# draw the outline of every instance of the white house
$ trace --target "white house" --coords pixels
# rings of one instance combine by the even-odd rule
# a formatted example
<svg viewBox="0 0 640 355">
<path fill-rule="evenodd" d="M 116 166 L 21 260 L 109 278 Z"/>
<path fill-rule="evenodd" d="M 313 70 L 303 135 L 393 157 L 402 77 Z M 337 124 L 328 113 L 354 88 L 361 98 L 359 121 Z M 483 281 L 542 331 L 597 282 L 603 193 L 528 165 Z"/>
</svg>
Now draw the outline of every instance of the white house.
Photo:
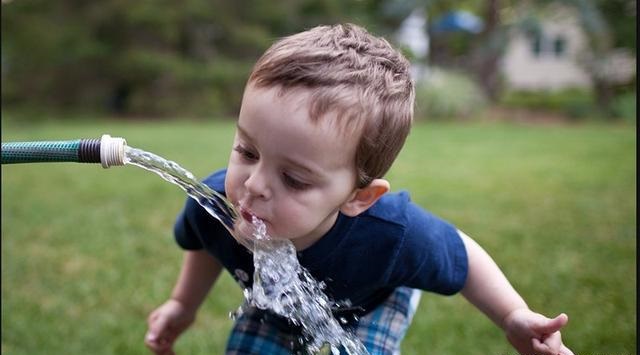
<svg viewBox="0 0 640 355">
<path fill-rule="evenodd" d="M 553 11 L 548 11 L 540 20 L 540 28 L 539 35 L 533 36 L 520 30 L 514 30 L 510 35 L 509 43 L 502 59 L 501 70 L 509 88 L 530 90 L 543 89 L 559 89 L 571 87 L 591 87 L 591 81 L 589 75 L 578 63 L 578 59 L 587 49 L 587 39 L 580 26 L 578 17 L 570 9 L 562 7 L 555 7 Z"/>
<path fill-rule="evenodd" d="M 501 71 L 508 87 L 512 89 L 535 90 L 554 90 L 568 88 L 588 88 L 592 86 L 591 78 L 584 65 L 586 60 L 589 56 L 587 38 L 579 22 L 579 18 L 573 9 L 555 4 L 546 8 L 539 19 L 540 27 L 539 35 L 535 36 L 525 33 L 521 30 L 515 30 L 511 33 L 508 45 L 501 62 Z M 597 69 L 603 76 L 612 82 L 626 82 L 636 75 L 636 60 L 634 55 L 628 51 L 614 50 L 603 60 L 599 62 Z"/>
</svg>

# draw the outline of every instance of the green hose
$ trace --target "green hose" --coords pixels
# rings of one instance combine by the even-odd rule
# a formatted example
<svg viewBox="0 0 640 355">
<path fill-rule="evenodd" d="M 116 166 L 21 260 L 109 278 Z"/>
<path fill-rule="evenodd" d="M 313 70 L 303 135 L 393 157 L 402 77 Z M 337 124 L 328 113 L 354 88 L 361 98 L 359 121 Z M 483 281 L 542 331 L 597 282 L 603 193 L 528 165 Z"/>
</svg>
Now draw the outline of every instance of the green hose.
<svg viewBox="0 0 640 355">
<path fill-rule="evenodd" d="M 44 162 L 79 162 L 79 149 L 81 140 L 72 140 L 70 141 L 47 141 L 25 142 L 16 142 L 2 143 L 2 154 L 1 159 L 2 164 L 31 163 Z"/>
<path fill-rule="evenodd" d="M 1 158 L 1 164 L 37 163 L 44 162 L 67 162 L 90 163 L 101 163 L 104 168 L 115 165 L 123 165 L 125 140 L 121 138 L 113 138 L 108 135 L 104 135 L 99 139 L 83 139 L 60 141 L 42 141 L 14 142 L 2 143 Z"/>
</svg>

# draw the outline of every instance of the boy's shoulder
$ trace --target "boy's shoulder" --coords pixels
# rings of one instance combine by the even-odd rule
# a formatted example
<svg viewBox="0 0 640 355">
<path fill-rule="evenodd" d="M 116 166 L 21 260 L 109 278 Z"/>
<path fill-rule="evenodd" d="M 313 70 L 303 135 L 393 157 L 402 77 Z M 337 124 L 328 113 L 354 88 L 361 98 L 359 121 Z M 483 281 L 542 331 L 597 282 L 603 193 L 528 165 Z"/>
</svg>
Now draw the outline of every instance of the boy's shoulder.
<svg viewBox="0 0 640 355">
<path fill-rule="evenodd" d="M 390 192 L 385 194 L 366 211 L 362 215 L 362 217 L 368 217 L 382 220 L 393 224 L 406 225 L 407 221 L 407 210 L 411 203 L 410 194 L 406 191 L 402 190 L 397 192 Z"/>
<path fill-rule="evenodd" d="M 412 201 L 408 191 L 402 190 L 401 191 L 388 193 L 384 195 L 370 208 L 359 216 L 364 219 L 369 227 L 374 229 L 384 225 L 392 229 L 401 230 L 404 237 L 411 238 L 416 237 L 420 238 L 423 233 L 450 234 L 456 230 L 453 224 Z"/>
</svg>

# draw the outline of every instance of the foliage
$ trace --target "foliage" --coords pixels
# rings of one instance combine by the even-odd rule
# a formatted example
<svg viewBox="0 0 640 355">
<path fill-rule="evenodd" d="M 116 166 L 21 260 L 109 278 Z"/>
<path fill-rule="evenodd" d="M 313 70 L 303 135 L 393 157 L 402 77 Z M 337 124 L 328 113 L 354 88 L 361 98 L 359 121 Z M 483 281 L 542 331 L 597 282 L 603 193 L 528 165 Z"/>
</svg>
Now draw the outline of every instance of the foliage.
<svg viewBox="0 0 640 355">
<path fill-rule="evenodd" d="M 637 100 L 636 91 L 621 94 L 617 96 L 613 99 L 612 108 L 613 114 L 615 118 L 620 118 L 630 122 L 636 122 L 637 118 Z"/>
<path fill-rule="evenodd" d="M 500 101 L 500 105 L 511 108 L 523 108 L 535 111 L 547 112 L 560 114 L 573 119 L 580 120 L 592 118 L 604 118 L 621 119 L 628 122 L 636 122 L 636 90 L 625 90 L 618 93 L 613 97 L 610 112 L 604 112 L 599 109 L 594 102 L 594 92 L 583 89 L 567 89 L 558 91 L 511 91 L 504 94 Z"/>
<path fill-rule="evenodd" d="M 394 190 L 409 189 L 413 201 L 448 220 L 476 239 L 494 258 L 531 307 L 547 315 L 566 312 L 571 317 L 562 338 L 578 354 L 637 354 L 636 320 L 636 133 L 632 127 L 606 125 L 539 126 L 439 123 L 416 124 L 401 155 L 388 175 Z M 143 344 L 147 314 L 169 296 L 181 262 L 181 253 L 172 238 L 172 225 L 187 195 L 150 172 L 131 166 L 102 169 L 99 165 L 64 163 L 2 165 L 2 353 L 15 355 L 150 354 Z M 174 160 L 200 177 L 226 163 L 235 128 L 232 122 L 193 123 L 172 121 L 155 123 L 110 121 L 7 124 L 12 115 L 3 112 L 2 141 L 96 137 L 105 132 L 126 138 L 129 144 Z M 402 347 L 402 354 L 514 354 L 499 329 L 459 296 L 444 297 L 425 292 Z M 177 343 L 178 354 L 221 354 L 232 322 L 227 315 L 239 305 L 243 295 L 226 272 L 200 310 L 195 324 Z"/>
<path fill-rule="evenodd" d="M 637 20 L 637 4 L 636 0 L 596 0 L 596 6 L 599 8 L 613 35 L 613 46 L 631 49 L 636 53 L 637 47 L 637 36 L 636 32 Z"/>
<path fill-rule="evenodd" d="M 574 88 L 555 91 L 523 91 L 525 90 L 512 91 L 504 93 L 501 99 L 501 104 L 507 107 L 516 108 L 524 108 L 532 110 L 555 112 L 576 119 L 586 118 L 594 115 L 595 105 L 592 91 Z"/>
<path fill-rule="evenodd" d="M 2 41 L 2 107 L 40 107 L 44 110 L 107 110 L 115 114 L 170 115 L 178 113 L 192 115 L 233 114 L 237 112 L 246 75 L 257 58 L 275 38 L 320 24 L 354 22 L 365 26 L 375 33 L 393 40 L 393 32 L 413 9 L 420 7 L 426 10 L 430 21 L 450 10 L 465 9 L 481 16 L 487 25 L 485 33 L 475 36 L 453 34 L 440 38 L 432 35 L 432 63 L 452 64 L 473 74 L 491 99 L 495 99 L 500 82 L 497 78 L 498 60 L 508 26 L 509 16 L 520 2 L 512 0 L 467 0 L 453 2 L 449 0 L 293 0 L 275 1 L 265 0 L 231 1 L 227 0 L 135 1 L 110 0 L 87 2 L 71 0 L 48 1 L 40 0 L 3 1 L 1 19 Z M 614 45 L 636 49 L 634 0 L 557 0 L 580 9 L 584 25 L 592 35 L 594 47 L 607 46 L 611 40 L 608 35 L 601 36 L 599 29 L 610 28 Z M 546 0 L 532 3 L 545 4 L 553 0 Z"/>
<path fill-rule="evenodd" d="M 436 68 L 431 68 L 428 78 L 418 83 L 416 89 L 416 117 L 419 119 L 447 119 L 468 118 L 472 115 L 482 111 L 487 105 L 487 101 L 478 85 L 468 76 L 460 72 Z"/>
<path fill-rule="evenodd" d="M 2 19 L 2 105 L 37 105 L 50 107 L 107 109 L 117 113 L 136 113 L 150 115 L 236 113 L 248 72 L 259 55 L 277 38 L 318 24 L 351 21 L 369 24 L 379 1 L 280 1 L 254 0 L 247 2 L 192 0 L 178 2 L 164 1 L 140 1 L 130 2 L 114 0 L 84 3 L 71 0 L 49 2 L 40 0 L 20 0 L 3 4 Z"/>
</svg>

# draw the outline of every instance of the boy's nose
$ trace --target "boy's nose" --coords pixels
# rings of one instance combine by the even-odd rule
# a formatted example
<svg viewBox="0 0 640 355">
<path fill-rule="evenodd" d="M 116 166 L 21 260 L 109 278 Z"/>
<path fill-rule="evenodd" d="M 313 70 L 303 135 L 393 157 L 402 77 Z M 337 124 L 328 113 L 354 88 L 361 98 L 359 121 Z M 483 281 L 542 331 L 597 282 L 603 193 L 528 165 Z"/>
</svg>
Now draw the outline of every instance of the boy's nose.
<svg viewBox="0 0 640 355">
<path fill-rule="evenodd" d="M 258 169 L 250 174 L 248 178 L 244 184 L 250 194 L 254 197 L 265 199 L 269 199 L 271 196 L 271 190 L 269 186 L 268 180 L 265 176 L 265 174 Z"/>
</svg>

